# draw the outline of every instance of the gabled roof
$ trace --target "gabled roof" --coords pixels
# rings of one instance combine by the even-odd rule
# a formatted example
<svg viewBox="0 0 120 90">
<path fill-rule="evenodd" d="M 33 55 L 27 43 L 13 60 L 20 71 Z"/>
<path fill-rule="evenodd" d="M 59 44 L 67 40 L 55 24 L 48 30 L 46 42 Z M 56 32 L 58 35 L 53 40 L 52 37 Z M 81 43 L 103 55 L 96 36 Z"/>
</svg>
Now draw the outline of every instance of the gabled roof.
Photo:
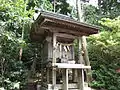
<svg viewBox="0 0 120 90">
<path fill-rule="evenodd" d="M 96 26 L 90 25 L 85 23 L 79 22 L 75 20 L 70 17 L 66 16 L 67 15 L 58 14 L 51 12 L 42 11 L 34 23 L 32 27 L 31 35 L 34 40 L 34 37 L 36 37 L 36 38 L 40 36 L 41 36 L 41 37 L 45 35 L 45 32 L 49 32 L 51 33 L 55 32 L 60 33 L 70 34 L 76 36 L 87 36 L 89 35 L 98 33 L 99 28 Z"/>
</svg>

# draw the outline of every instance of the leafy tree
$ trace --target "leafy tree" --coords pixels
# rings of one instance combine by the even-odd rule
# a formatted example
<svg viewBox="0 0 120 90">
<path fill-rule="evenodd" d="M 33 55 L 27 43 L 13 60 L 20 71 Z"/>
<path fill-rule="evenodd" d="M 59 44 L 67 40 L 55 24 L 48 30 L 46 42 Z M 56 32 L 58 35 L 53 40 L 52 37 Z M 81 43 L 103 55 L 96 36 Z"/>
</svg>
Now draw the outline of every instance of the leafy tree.
<svg viewBox="0 0 120 90">
<path fill-rule="evenodd" d="M 36 0 L 36 7 L 41 8 L 39 9 L 51 11 L 53 10 L 53 7 L 52 3 L 48 0 Z M 33 1 L 34 1 L 35 0 L 33 0 Z"/>
<path fill-rule="evenodd" d="M 56 12 L 66 15 L 68 15 L 68 13 L 71 13 L 71 8 L 69 4 L 69 2 L 68 4 L 66 0 L 55 0 L 57 1 L 56 6 Z"/>
<path fill-rule="evenodd" d="M 84 21 L 91 24 L 97 25 L 98 23 L 98 19 L 99 21 L 101 17 L 99 16 L 98 11 L 99 11 L 95 6 L 84 4 L 83 8 L 84 14 L 83 12 Z"/>
<path fill-rule="evenodd" d="M 102 30 L 102 32 L 101 32 L 97 35 L 91 36 L 89 39 L 89 46 L 88 44 L 90 58 L 92 66 L 93 72 L 93 83 L 92 81 L 91 86 L 102 89 L 103 88 L 109 90 L 119 90 L 120 88 L 120 76 L 119 78 L 120 73 L 117 73 L 116 70 L 119 69 L 120 63 L 120 55 L 119 57 L 120 51 L 120 44 L 119 40 L 120 36 L 119 33 L 120 28 L 119 26 L 120 22 L 120 18 L 118 17 L 119 18 L 111 19 L 105 18 L 100 21 L 101 24 L 110 28 L 106 28 L 111 30 Z"/>
<path fill-rule="evenodd" d="M 85 22 L 92 24 L 99 25 L 98 21 L 102 19 L 103 18 L 109 18 L 114 19 L 114 18 L 119 16 L 120 14 L 120 2 L 117 2 L 117 0 L 98 0 L 98 7 L 95 7 L 91 5 L 85 4 L 84 5 L 83 12 L 84 10 L 83 18 L 84 16 Z"/>
<path fill-rule="evenodd" d="M 120 15 L 120 2 L 117 1 L 119 0 L 98 0 L 98 2 L 100 13 L 101 16 L 104 17 L 114 18 Z"/>
<path fill-rule="evenodd" d="M 12 1 L 4 0 L 0 0 L 1 5 L 0 6 L 0 87 L 2 87 L 8 90 L 14 89 L 18 90 L 17 89 L 21 83 L 24 84 L 25 82 L 25 78 L 27 75 L 27 70 L 22 61 L 19 60 L 19 51 L 22 46 L 22 48 L 26 46 L 27 46 L 26 39 L 22 37 L 26 37 L 29 35 L 25 32 L 29 32 L 29 26 L 31 19 L 30 19 L 33 14 L 33 10 L 26 10 L 27 2 L 26 2 L 23 0 L 16 0 Z"/>
</svg>

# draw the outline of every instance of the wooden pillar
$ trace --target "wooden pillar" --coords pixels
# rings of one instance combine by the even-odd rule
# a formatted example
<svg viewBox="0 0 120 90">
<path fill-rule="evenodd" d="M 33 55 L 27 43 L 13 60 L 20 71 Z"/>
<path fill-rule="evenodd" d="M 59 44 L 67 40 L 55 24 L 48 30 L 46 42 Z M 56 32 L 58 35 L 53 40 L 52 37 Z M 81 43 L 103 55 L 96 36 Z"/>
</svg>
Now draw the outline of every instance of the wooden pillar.
<svg viewBox="0 0 120 90">
<path fill-rule="evenodd" d="M 63 90 L 68 90 L 68 69 L 63 69 Z"/>
<path fill-rule="evenodd" d="M 78 86 L 79 90 L 84 90 L 84 70 L 82 69 L 78 69 Z M 82 37 L 80 37 L 78 38 L 79 44 L 79 61 L 82 65 L 83 61 L 83 57 L 81 52 L 82 50 Z"/>
<path fill-rule="evenodd" d="M 84 90 L 84 70 L 83 69 L 79 70 L 81 69 L 78 69 L 78 90 Z"/>
<path fill-rule="evenodd" d="M 56 35 L 57 34 L 53 33 L 53 53 L 52 66 L 53 66 L 52 71 L 52 78 L 53 90 L 55 90 L 56 84 L 56 70 L 55 66 L 56 60 L 55 56 L 56 48 Z"/>
<path fill-rule="evenodd" d="M 73 82 L 77 82 L 78 78 L 77 80 L 78 76 L 77 73 L 77 69 L 73 69 L 72 72 L 73 72 L 73 76 L 72 79 L 73 77 Z"/>
<path fill-rule="evenodd" d="M 78 50 L 79 61 L 77 61 L 81 64 L 83 64 L 84 59 L 83 61 L 82 50 L 83 52 L 82 45 L 82 37 L 79 37 L 78 39 L 78 43 L 79 45 L 78 46 L 79 50 L 78 48 L 79 52 Z"/>
<path fill-rule="evenodd" d="M 85 63 L 86 66 L 90 66 L 90 63 L 88 55 L 87 46 L 86 37 L 84 36 L 82 36 L 82 45 L 84 53 L 84 56 L 83 56 Z M 87 79 L 88 84 L 91 80 L 92 78 L 92 75 L 89 73 L 91 73 L 91 69 L 87 69 L 86 75 L 88 76 L 86 77 Z"/>
<path fill-rule="evenodd" d="M 72 76 L 73 82 L 77 82 L 77 76 L 78 78 L 77 73 L 77 69 L 72 69 L 72 74 L 73 72 Z M 79 62 L 75 60 L 75 51 L 73 45 L 72 47 L 72 52 L 73 58 L 75 61 L 75 63 L 77 63 Z"/>
<path fill-rule="evenodd" d="M 43 71 L 43 67 L 44 55 L 43 57 L 44 53 L 44 49 L 43 51 L 44 48 L 44 46 L 42 50 L 41 51 L 42 56 L 41 54 L 42 58 L 41 63 L 41 87 L 43 84 L 43 80 L 44 76 L 43 73 L 44 69 Z"/>
<path fill-rule="evenodd" d="M 48 67 L 47 69 L 47 82 L 49 85 L 50 81 L 50 71 Z"/>
<path fill-rule="evenodd" d="M 75 54 L 74 45 L 71 45 L 71 49 L 72 59 L 75 60 Z"/>
</svg>

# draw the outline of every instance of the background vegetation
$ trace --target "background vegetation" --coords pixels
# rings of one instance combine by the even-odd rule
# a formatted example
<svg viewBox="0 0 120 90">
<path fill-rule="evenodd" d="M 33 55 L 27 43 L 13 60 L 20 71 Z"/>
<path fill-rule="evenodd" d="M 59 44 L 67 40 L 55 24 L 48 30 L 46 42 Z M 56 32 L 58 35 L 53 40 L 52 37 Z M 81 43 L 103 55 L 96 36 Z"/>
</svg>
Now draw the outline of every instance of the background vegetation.
<svg viewBox="0 0 120 90">
<path fill-rule="evenodd" d="M 34 22 L 33 16 L 35 12 L 40 12 L 36 10 L 34 10 L 34 8 L 38 8 L 42 10 L 46 10 L 53 11 L 53 0 L 0 0 L 0 85 L 1 89 L 3 88 L 6 90 L 10 90 L 14 89 L 16 90 L 25 85 L 28 80 L 28 78 L 33 76 L 37 77 L 36 73 L 40 73 L 40 62 L 41 58 L 39 50 L 42 49 L 42 44 L 35 42 L 31 42 L 29 35 L 31 24 L 33 22 Z M 120 3 L 117 2 L 117 0 L 99 0 L 98 8 L 91 5 L 89 5 L 85 3 L 88 0 L 83 0 L 84 2 L 84 14 L 83 16 L 86 23 L 98 25 L 101 27 L 100 33 L 96 35 L 90 36 L 88 39 L 88 44 L 89 56 L 90 58 L 93 71 L 92 73 L 93 75 L 93 80 L 90 85 L 92 87 L 99 89 L 115 90 L 119 90 L 120 88 L 120 75 L 117 71 L 120 67 L 120 16 L 119 18 L 120 12 Z M 69 5 L 66 1 L 67 0 L 56 0 L 56 12 L 68 15 L 74 18 L 76 17 L 76 11 L 75 7 Z M 39 62 L 36 65 L 35 61 Z M 35 75 L 31 75 L 31 71 L 33 74 Z M 33 68 L 34 64 L 36 66 Z"/>
</svg>

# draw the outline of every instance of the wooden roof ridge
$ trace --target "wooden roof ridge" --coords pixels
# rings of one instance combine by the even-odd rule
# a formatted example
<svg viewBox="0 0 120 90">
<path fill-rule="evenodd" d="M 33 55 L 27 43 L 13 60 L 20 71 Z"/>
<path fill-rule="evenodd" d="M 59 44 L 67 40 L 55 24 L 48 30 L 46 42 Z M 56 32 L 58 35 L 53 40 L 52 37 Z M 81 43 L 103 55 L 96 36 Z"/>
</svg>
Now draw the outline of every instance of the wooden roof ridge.
<svg viewBox="0 0 120 90">
<path fill-rule="evenodd" d="M 80 25 L 91 28 L 99 30 L 100 27 L 98 26 L 89 24 L 84 22 L 80 22 L 76 20 L 69 16 L 57 13 L 56 13 L 49 11 L 41 11 L 40 14 L 36 20 L 36 22 L 39 21 L 41 17 L 44 18 L 54 19 L 58 19 L 63 21 L 70 22 L 75 24 Z"/>
</svg>

